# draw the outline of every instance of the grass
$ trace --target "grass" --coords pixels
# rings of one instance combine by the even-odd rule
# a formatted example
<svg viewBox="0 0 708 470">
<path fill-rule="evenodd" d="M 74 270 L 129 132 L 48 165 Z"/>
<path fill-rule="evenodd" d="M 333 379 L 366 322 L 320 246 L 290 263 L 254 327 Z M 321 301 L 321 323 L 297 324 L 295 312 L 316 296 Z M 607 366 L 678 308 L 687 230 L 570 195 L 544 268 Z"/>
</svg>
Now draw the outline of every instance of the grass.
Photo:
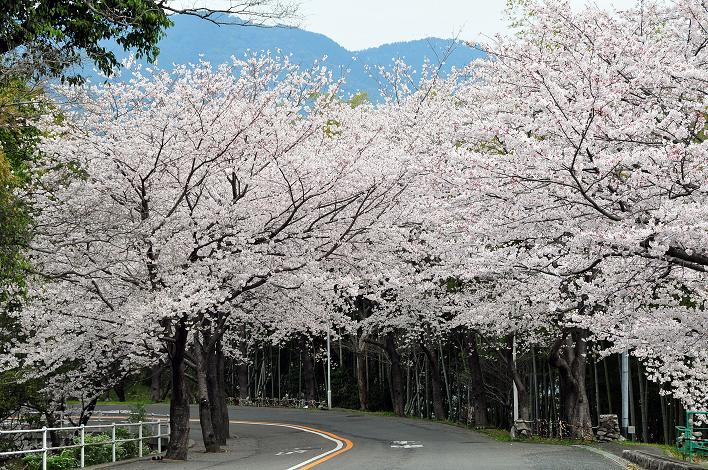
<svg viewBox="0 0 708 470">
<path fill-rule="evenodd" d="M 504 429 L 494 428 L 480 428 L 475 430 L 492 438 L 495 440 L 502 442 L 521 442 L 541 444 L 562 445 L 566 446 L 575 445 L 590 445 L 594 444 L 594 441 L 587 441 L 574 439 L 554 438 L 546 438 L 535 435 L 527 439 L 513 439 L 508 431 Z"/>
<path fill-rule="evenodd" d="M 169 403 L 169 398 L 163 402 L 158 402 L 151 400 L 149 387 L 142 384 L 134 384 L 126 388 L 126 400 L 122 402 L 118 400 L 118 398 L 114 390 L 111 390 L 107 399 L 98 401 L 97 404 L 104 405 L 119 405 L 123 406 L 140 405 L 146 405 L 158 403 Z M 66 404 L 73 405 L 77 405 L 81 403 L 77 400 L 68 400 Z"/>
</svg>

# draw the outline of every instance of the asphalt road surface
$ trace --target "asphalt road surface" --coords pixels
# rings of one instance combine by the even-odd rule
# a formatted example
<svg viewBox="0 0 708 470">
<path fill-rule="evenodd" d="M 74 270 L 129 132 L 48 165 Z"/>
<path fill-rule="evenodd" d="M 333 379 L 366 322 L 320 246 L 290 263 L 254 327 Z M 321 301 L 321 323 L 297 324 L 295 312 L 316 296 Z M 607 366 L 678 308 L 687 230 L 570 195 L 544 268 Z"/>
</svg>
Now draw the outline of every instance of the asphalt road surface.
<svg viewBox="0 0 708 470">
<path fill-rule="evenodd" d="M 356 412 L 242 407 L 230 407 L 232 438 L 224 454 L 207 454 L 202 451 L 197 409 L 192 409 L 192 438 L 195 442 L 187 462 L 147 461 L 129 464 L 124 467 L 141 470 L 241 470 L 294 470 L 315 468 L 319 470 L 388 469 L 417 469 L 426 470 L 469 469 L 600 470 L 625 468 L 601 455 L 581 447 L 497 442 L 483 435 L 460 427 L 421 420 L 370 415 Z M 149 412 L 167 413 L 167 407 L 162 405 L 149 406 Z"/>
</svg>

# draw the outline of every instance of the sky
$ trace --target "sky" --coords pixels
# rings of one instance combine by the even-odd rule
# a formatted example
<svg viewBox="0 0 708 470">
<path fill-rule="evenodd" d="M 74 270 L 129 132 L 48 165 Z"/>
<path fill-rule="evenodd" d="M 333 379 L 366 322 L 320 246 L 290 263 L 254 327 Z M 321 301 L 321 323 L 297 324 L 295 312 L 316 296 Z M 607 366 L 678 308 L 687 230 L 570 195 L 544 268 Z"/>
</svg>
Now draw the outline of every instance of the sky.
<svg viewBox="0 0 708 470">
<path fill-rule="evenodd" d="M 297 25 L 307 30 L 324 34 L 348 49 L 354 51 L 389 43 L 431 37 L 449 38 L 456 37 L 466 40 L 479 40 L 507 30 L 503 11 L 506 6 L 506 0 L 297 0 L 301 6 Z M 592 3 L 604 8 L 625 8 L 635 3 L 635 0 L 593 0 Z M 223 6 L 234 0 L 175 0 L 175 3 L 190 5 Z M 569 0 L 575 6 L 583 6 L 589 0 Z"/>
</svg>

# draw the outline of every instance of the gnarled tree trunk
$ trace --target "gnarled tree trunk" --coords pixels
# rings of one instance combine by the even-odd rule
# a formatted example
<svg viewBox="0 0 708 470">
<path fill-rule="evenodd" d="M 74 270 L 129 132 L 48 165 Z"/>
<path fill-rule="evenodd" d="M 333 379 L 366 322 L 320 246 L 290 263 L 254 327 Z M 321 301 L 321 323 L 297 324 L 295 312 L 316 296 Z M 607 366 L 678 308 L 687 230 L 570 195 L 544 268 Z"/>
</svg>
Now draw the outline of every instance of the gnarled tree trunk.
<svg viewBox="0 0 708 470">
<path fill-rule="evenodd" d="M 187 340 L 187 329 L 182 321 L 176 327 L 174 337 L 174 343 L 168 346 L 170 357 L 171 377 L 172 375 L 170 410 L 170 442 L 165 456 L 170 459 L 186 460 L 189 435 L 189 423 L 190 413 L 185 374 L 185 356 Z"/>
<path fill-rule="evenodd" d="M 592 430 L 592 423 L 589 402 L 586 387 L 586 377 L 587 331 L 579 328 L 569 328 L 563 330 L 561 335 L 552 346 L 549 358 L 549 363 L 558 369 L 560 380 L 562 419 L 567 422 L 570 428 L 570 433 L 573 438 L 590 440 L 594 438 Z"/>
</svg>

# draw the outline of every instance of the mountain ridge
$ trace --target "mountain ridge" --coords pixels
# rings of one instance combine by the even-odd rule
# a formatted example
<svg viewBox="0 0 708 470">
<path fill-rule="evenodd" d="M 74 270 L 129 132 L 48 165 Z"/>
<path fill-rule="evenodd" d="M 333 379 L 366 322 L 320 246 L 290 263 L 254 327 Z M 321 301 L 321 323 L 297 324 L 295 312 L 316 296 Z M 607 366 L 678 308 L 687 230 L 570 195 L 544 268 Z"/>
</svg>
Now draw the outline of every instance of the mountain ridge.
<svg viewBox="0 0 708 470">
<path fill-rule="evenodd" d="M 390 66 L 393 60 L 402 58 L 418 72 L 427 58 L 435 64 L 450 47 L 454 46 L 441 70 L 448 74 L 452 67 L 461 67 L 484 54 L 470 48 L 460 41 L 432 38 L 427 38 L 391 43 L 355 51 L 348 50 L 326 35 L 293 27 L 271 26 L 221 26 L 195 17 L 181 16 L 173 18 L 174 26 L 168 29 L 165 36 L 158 44 L 160 51 L 156 63 L 159 68 L 168 68 L 173 64 L 195 63 L 202 59 L 214 64 L 226 62 L 233 56 L 240 57 L 249 52 L 256 53 L 268 51 L 289 55 L 293 62 L 306 67 L 326 56 L 325 63 L 337 78 L 345 77 L 344 94 L 352 95 L 358 92 L 366 92 L 374 101 L 378 95 L 378 83 L 368 74 L 367 67 L 380 66 Z M 115 45 L 111 48 L 119 58 L 126 58 L 129 54 Z"/>
</svg>

